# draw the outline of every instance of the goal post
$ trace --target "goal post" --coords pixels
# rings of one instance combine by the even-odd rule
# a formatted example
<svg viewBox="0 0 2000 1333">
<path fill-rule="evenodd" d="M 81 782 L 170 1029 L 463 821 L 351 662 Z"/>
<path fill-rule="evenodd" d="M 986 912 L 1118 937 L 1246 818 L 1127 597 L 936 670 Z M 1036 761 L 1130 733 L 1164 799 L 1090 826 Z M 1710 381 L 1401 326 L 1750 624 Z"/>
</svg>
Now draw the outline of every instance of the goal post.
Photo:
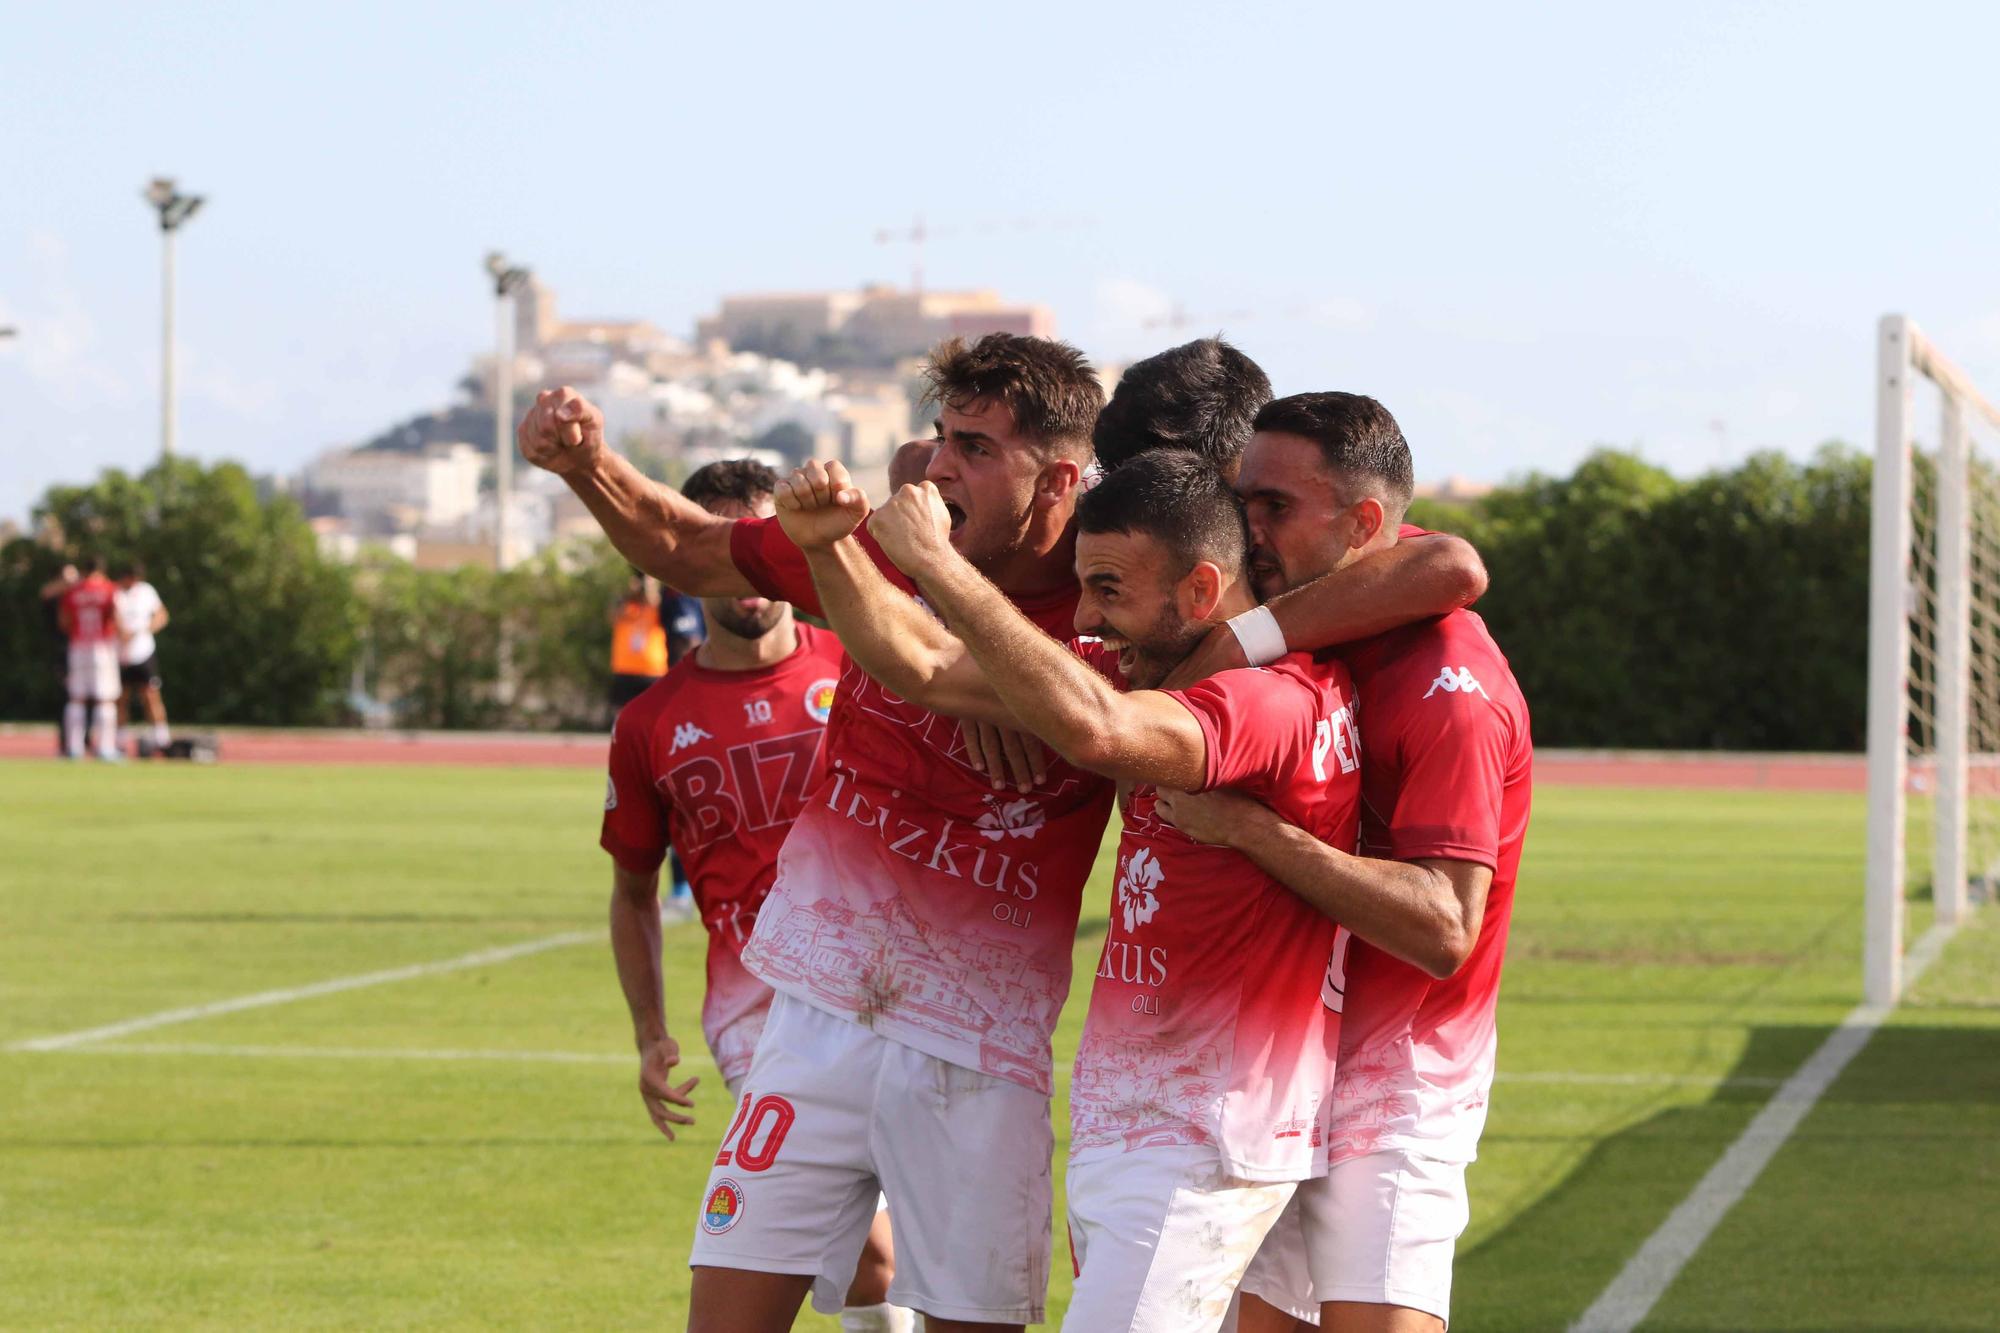
<svg viewBox="0 0 2000 1333">
<path fill-rule="evenodd" d="M 1902 993 L 1907 905 L 1913 870 L 1928 882 L 1936 920 L 1955 925 L 1970 908 L 1972 885 L 1985 882 L 2000 859 L 2000 449 L 1979 450 L 1976 437 L 2000 440 L 2000 412 L 1907 318 L 1890 314 L 1878 325 L 1877 432 L 1871 503 L 1867 741 L 1867 841 L 1864 964 L 1865 995 L 1870 1004 L 1892 1005 Z M 1928 446 L 1917 443 L 1918 402 L 1935 396 L 1937 435 Z"/>
</svg>

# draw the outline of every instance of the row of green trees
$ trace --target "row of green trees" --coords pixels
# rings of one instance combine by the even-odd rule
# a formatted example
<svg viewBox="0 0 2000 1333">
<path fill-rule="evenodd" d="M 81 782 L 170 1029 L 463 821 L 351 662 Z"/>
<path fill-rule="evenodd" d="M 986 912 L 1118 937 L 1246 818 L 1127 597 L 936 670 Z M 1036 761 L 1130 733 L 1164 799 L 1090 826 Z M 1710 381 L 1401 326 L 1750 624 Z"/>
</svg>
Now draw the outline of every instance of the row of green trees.
<svg viewBox="0 0 2000 1333">
<path fill-rule="evenodd" d="M 1566 477 L 1530 476 L 1465 507 L 1418 503 L 1412 521 L 1468 536 L 1484 553 L 1492 585 L 1480 608 L 1523 682 L 1543 745 L 1853 751 L 1862 745 L 1869 462 L 1853 451 L 1831 446 L 1803 465 L 1775 453 L 1687 482 L 1626 453 L 1598 452 Z M 303 516 L 289 498 L 263 496 L 241 467 L 174 461 L 136 478 L 112 471 L 90 486 L 51 490 L 37 518 L 58 541 L 17 540 L 0 551 L 0 718 L 53 717 L 61 692 L 36 592 L 66 557 L 141 558 L 174 617 L 163 647 L 174 715 L 190 722 L 289 725 L 353 722 L 366 699 L 389 702 L 397 725 L 446 728 L 596 726 L 602 721 L 609 632 L 605 614 L 627 571 L 605 542 L 550 555 L 511 570 L 422 571 L 383 556 L 350 568 L 321 558 Z"/>
<path fill-rule="evenodd" d="M 39 591 L 66 561 L 94 553 L 110 564 L 139 559 L 171 612 L 161 651 L 172 716 L 188 724 L 326 725 L 354 722 L 384 702 L 395 725 L 415 727 L 595 727 L 603 721 L 609 638 L 606 614 L 628 571 L 605 541 L 546 555 L 502 573 L 474 568 L 429 572 L 383 555 L 350 567 L 321 557 L 304 515 L 289 497 L 264 495 L 241 466 L 174 460 L 138 476 L 109 471 L 92 485 L 51 489 L 36 513 L 39 540 L 20 538 L 0 548 L 0 718 L 52 718 L 61 703 L 60 646 L 50 635 Z"/>
<path fill-rule="evenodd" d="M 1628 453 L 1598 452 L 1565 478 L 1531 476 L 1467 506 L 1413 505 L 1412 521 L 1463 535 L 1481 548 L 1492 582 L 1479 608 L 1523 683 L 1539 744 L 1559 746 L 1844 751 L 1864 748 L 1870 462 L 1852 449 L 1829 445 L 1804 465 L 1777 454 L 1759 454 L 1735 468 L 1684 482 Z"/>
</svg>

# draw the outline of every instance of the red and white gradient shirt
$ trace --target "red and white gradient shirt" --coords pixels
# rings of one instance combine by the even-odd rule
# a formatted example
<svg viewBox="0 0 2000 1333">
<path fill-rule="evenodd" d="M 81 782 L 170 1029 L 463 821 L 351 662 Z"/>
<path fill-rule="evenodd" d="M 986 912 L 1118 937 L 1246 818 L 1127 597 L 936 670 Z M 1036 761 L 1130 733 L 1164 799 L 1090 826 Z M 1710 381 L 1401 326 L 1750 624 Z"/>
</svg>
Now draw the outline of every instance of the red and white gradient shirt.
<svg viewBox="0 0 2000 1333">
<path fill-rule="evenodd" d="M 1341 1019 L 1332 966 L 1346 933 L 1238 852 L 1193 841 L 1155 815 L 1155 788 L 1141 783 L 1129 793 L 1106 941 L 1095 979 L 1071 1088 L 1072 1158 L 1089 1158 L 1162 1144 L 1213 1145 L 1227 1174 L 1245 1180 L 1300 1180 L 1324 1168 L 1325 1099 L 1333 1077 Z M 1351 849 L 1356 845 L 1361 763 L 1349 673 L 1337 659 L 1294 654 L 1265 668 L 1227 671 L 1173 694 L 1198 720 L 1207 743 L 1204 790 L 1226 786 L 1253 797 L 1333 846 Z M 1087 641 L 1077 641 L 1079 655 L 1117 682 L 1115 662 Z"/>
<path fill-rule="evenodd" d="M 1528 708 L 1503 654 L 1476 613 L 1460 611 L 1380 635 L 1342 651 L 1356 681 L 1367 750 L 1363 768 L 1362 855 L 1398 860 L 1441 859 L 1477 862 L 1493 869 L 1480 936 L 1463 968 L 1443 981 L 1356 938 L 1346 954 L 1346 1006 L 1335 1083 L 1330 1158 L 1335 1161 L 1390 1149 L 1410 1150 L 1445 1161 L 1471 1162 L 1485 1120 L 1497 1049 L 1495 1007 L 1531 797 L 1532 749 Z"/>
<path fill-rule="evenodd" d="M 888 692 L 849 660 L 842 671 L 827 737 L 828 777 L 804 809 L 779 855 L 777 879 L 743 959 L 752 972 L 777 989 L 934 1057 L 1048 1093 L 1051 1089 L 1051 1035 L 1070 985 L 1072 945 L 1083 889 L 1099 849 L 1111 802 L 1112 783 L 1058 761 L 1034 793 L 999 792 L 967 761 L 956 720 L 935 715 Z M 731 533 L 734 563 L 761 593 L 819 615 L 821 607 L 804 557 L 775 520 L 743 519 Z M 1062 640 L 1071 636 L 1077 590 L 1073 585 L 1015 605 L 1039 627 Z M 913 593 L 914 586 L 862 531 L 861 539 L 892 584 Z"/>
<path fill-rule="evenodd" d="M 797 650 L 777 664 L 750 671 L 711 670 L 690 653 L 622 710 L 613 730 L 601 844 L 623 868 L 642 875 L 658 870 L 671 844 L 679 852 L 708 936 L 707 985 L 702 1014 L 703 1033 L 726 1082 L 745 1075 L 773 992 L 742 966 L 741 954 L 772 884 L 780 845 L 824 772 L 823 741 L 842 654 L 834 635 L 802 623 Z"/>
<path fill-rule="evenodd" d="M 74 646 L 116 645 L 119 641 L 116 614 L 117 586 L 101 574 L 93 574 L 81 580 L 62 594 L 69 618 L 69 643 Z"/>
</svg>

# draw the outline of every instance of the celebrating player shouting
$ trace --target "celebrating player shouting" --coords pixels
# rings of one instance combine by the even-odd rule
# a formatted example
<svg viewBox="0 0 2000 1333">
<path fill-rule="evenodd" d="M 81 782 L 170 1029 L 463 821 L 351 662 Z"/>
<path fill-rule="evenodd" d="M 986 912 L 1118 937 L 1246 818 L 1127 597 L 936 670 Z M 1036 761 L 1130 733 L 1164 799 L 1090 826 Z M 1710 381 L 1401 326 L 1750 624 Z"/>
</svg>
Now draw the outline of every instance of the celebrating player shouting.
<svg viewBox="0 0 2000 1333">
<path fill-rule="evenodd" d="M 839 465 L 808 464 L 780 493 L 779 519 L 808 552 L 824 607 L 856 660 L 901 695 L 953 715 L 1026 726 L 1077 765 L 1130 782 L 1114 905 L 1072 1084 L 1071 1243 L 1080 1270 L 1065 1328 L 1198 1331 L 1219 1325 L 1246 1264 L 1298 1181 L 1315 1171 L 1340 1016 L 1321 993 L 1340 933 L 1242 856 L 1194 843 L 1155 815 L 1156 788 L 1242 787 L 1331 843 L 1354 845 L 1359 754 L 1345 668 L 1300 655 L 1263 669 L 1226 672 L 1178 692 L 1153 689 L 1221 620 L 1250 607 L 1243 512 L 1214 466 L 1193 452 L 1156 449 L 1124 463 L 1079 502 L 1076 564 L 1083 591 L 1069 650 L 1040 633 L 949 545 L 949 517 L 934 487 L 907 487 L 869 522 L 869 531 L 961 638 L 937 645 L 925 612 L 883 578 L 851 532 L 866 508 Z"/>
<path fill-rule="evenodd" d="M 896 697 L 850 666 L 843 672 L 827 739 L 831 774 L 794 824 L 744 964 L 779 993 L 749 1081 L 756 1099 L 727 1135 L 696 1232 L 692 1328 L 786 1329 L 808 1289 L 821 1309 L 835 1303 L 881 1184 L 899 1224 L 894 1300 L 925 1312 L 935 1330 L 1039 1320 L 1050 1253 L 1049 1033 L 1068 987 L 1070 947 L 1082 889 L 1100 840 L 1111 791 L 1105 780 L 1057 763 L 1031 794 L 1001 796 L 967 761 L 956 724 Z M 939 408 L 938 437 L 926 469 L 953 519 L 952 544 L 1042 629 L 1068 634 L 1076 601 L 1071 517 L 1101 395 L 1089 366 L 1070 347 L 1040 339 L 994 335 L 940 345 L 927 368 Z M 818 610 L 805 558 L 773 522 L 721 519 L 647 479 L 604 445 L 601 414 L 568 389 L 543 393 L 518 432 L 527 459 L 564 476 L 629 561 L 680 588 L 705 596 L 766 595 Z M 1361 633 L 1381 628 L 1381 605 L 1403 595 L 1376 582 L 1352 599 Z"/>
<path fill-rule="evenodd" d="M 1327 1175 L 1304 1185 L 1246 1276 L 1242 1332 L 1292 1328 L 1294 1315 L 1337 1329 L 1422 1333 L 1448 1321 L 1453 1248 L 1468 1219 L 1464 1177 L 1484 1122 L 1496 1051 L 1495 1004 L 1530 800 L 1532 754 L 1527 707 L 1503 656 L 1477 615 L 1461 610 L 1351 645 L 1342 652 L 1356 679 L 1367 740 L 1363 756 L 1363 856 L 1348 855 L 1265 803 L 1239 792 L 1165 798 L 1166 815 L 1195 838 L 1234 847 L 1352 931 Z M 1312 393 L 1274 401 L 1259 413 L 1239 478 L 1255 544 L 1251 565 L 1261 594 L 1276 597 L 1249 638 L 1311 646 L 1335 599 L 1330 576 L 1395 543 L 1411 491 L 1410 451 L 1393 417 L 1376 400 L 1352 394 Z"/>
<path fill-rule="evenodd" d="M 789 605 L 760 598 L 718 599 L 703 604 L 710 638 L 624 708 L 614 729 L 601 842 L 615 861 L 610 920 L 613 949 L 641 1058 L 640 1087 L 648 1112 L 666 1138 L 688 1122 L 695 1080 L 674 1083 L 680 1048 L 668 1031 L 663 1010 L 659 872 L 671 842 L 688 865 L 693 898 L 708 936 L 702 1031 L 732 1099 L 738 1095 L 769 1012 L 773 991 L 744 968 L 740 956 L 774 878 L 778 847 L 824 770 L 822 741 L 842 652 L 832 635 L 794 621 Z M 776 476 L 761 463 L 745 460 L 706 465 L 688 478 L 683 494 L 709 512 L 728 517 L 769 515 Z M 892 1267 L 888 1215 L 877 1213 L 842 1315 L 843 1327 L 856 1332 L 907 1327 L 908 1315 L 884 1305 Z"/>
</svg>

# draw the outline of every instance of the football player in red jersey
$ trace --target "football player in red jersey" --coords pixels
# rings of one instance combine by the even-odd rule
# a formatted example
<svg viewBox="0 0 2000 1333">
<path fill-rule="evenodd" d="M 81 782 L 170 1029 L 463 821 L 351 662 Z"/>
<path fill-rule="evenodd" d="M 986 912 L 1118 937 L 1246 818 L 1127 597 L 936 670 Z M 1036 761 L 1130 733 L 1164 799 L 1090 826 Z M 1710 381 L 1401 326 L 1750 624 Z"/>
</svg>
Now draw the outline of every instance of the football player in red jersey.
<svg viewBox="0 0 2000 1333">
<path fill-rule="evenodd" d="M 1320 1169 L 1323 1120 L 1341 1019 L 1322 989 L 1343 935 L 1241 855 L 1195 843 L 1154 815 L 1156 788 L 1243 787 L 1335 845 L 1354 845 L 1360 770 L 1346 668 L 1302 654 L 1262 669 L 1226 672 L 1175 692 L 1155 688 L 1216 623 L 1250 606 L 1243 511 L 1212 463 L 1189 451 L 1155 447 L 1114 469 L 1079 503 L 1076 563 L 1083 589 L 1068 650 L 1029 625 L 949 544 L 949 518 L 934 487 L 906 487 L 868 522 L 879 543 L 963 640 L 927 651 L 921 607 L 886 581 L 849 533 L 866 508 L 838 465 L 809 464 L 785 483 L 778 512 L 811 559 L 823 605 L 855 658 L 899 694 L 945 713 L 1028 727 L 1072 763 L 1129 783 L 1115 900 L 1071 1089 L 1070 1239 L 1079 1274 L 1065 1328 L 1192 1333 L 1216 1328 L 1256 1247 L 1298 1183 Z"/>
<path fill-rule="evenodd" d="M 823 738 L 840 668 L 842 649 L 832 634 L 794 620 L 789 605 L 760 598 L 714 598 L 701 607 L 712 635 L 623 708 L 614 725 L 601 843 L 615 862 L 610 921 L 614 955 L 640 1053 L 640 1093 L 659 1131 L 672 1140 L 675 1125 L 689 1125 L 695 1079 L 675 1083 L 680 1047 L 668 1031 L 663 1009 L 659 874 L 670 844 L 688 868 L 694 902 L 708 937 L 702 1031 L 732 1100 L 737 1097 L 769 1013 L 773 990 L 746 970 L 740 956 L 774 878 L 778 849 L 807 796 L 824 774 Z M 888 1214 L 878 1210 L 841 1314 L 844 1333 L 902 1333 L 910 1327 L 910 1313 L 885 1304 L 893 1263 Z M 682 493 L 709 512 L 726 517 L 769 516 L 777 477 L 766 465 L 748 459 L 708 464 L 687 478 Z"/>
<path fill-rule="evenodd" d="M 83 756 L 87 717 L 97 736 L 96 757 L 108 761 L 118 761 L 116 707 L 121 691 L 118 656 L 120 637 L 116 612 L 117 587 L 106 577 L 102 561 L 93 556 L 84 562 L 84 577 L 61 594 L 58 619 L 68 641 L 68 701 L 64 716 L 64 754 L 71 759 Z"/>
<path fill-rule="evenodd" d="M 1439 1331 L 1448 1321 L 1453 1248 L 1468 1219 L 1464 1177 L 1485 1120 L 1496 1052 L 1495 1005 L 1531 796 L 1532 750 L 1527 707 L 1504 657 L 1477 614 L 1461 609 L 1342 647 L 1359 693 L 1364 738 L 1362 854 L 1329 845 L 1258 800 L 1233 792 L 1162 798 L 1165 814 L 1193 838 L 1236 848 L 1356 935 L 1346 958 L 1344 1010 L 1326 1177 L 1304 1185 L 1245 1278 L 1241 1333 L 1290 1330 L 1297 1319 L 1352 1333 Z M 1252 571 L 1269 604 L 1243 638 L 1276 651 L 1314 645 L 1327 608 L 1324 576 L 1423 532 L 1399 523 L 1413 491 L 1409 448 L 1392 416 L 1375 400 L 1351 393 L 1308 393 L 1274 401 L 1259 413 L 1238 482 L 1252 525 Z"/>
<path fill-rule="evenodd" d="M 1068 985 L 1071 934 L 1111 797 L 1107 782 L 1060 763 L 1031 792 L 1004 799 L 970 762 L 956 726 L 844 670 L 827 741 L 832 772 L 786 839 L 774 888 L 743 958 L 779 995 L 749 1080 L 759 1099 L 731 1128 L 697 1223 L 692 1328 L 784 1330 L 809 1290 L 822 1310 L 837 1304 L 847 1266 L 881 1189 L 900 1220 L 895 1298 L 926 1313 L 933 1330 L 1016 1326 L 1040 1318 L 1049 1258 L 1049 1035 Z M 1074 349 L 1043 339 L 993 335 L 940 345 L 928 365 L 940 418 L 927 472 L 953 517 L 952 543 L 1043 627 L 1068 634 L 1076 600 L 1071 517 L 1102 391 Z M 524 456 L 563 477 L 631 562 L 678 587 L 711 598 L 762 595 L 817 608 L 806 560 L 771 522 L 721 519 L 644 477 L 604 445 L 602 414 L 569 389 L 544 392 L 518 431 Z M 1462 563 L 1462 551 L 1431 543 L 1390 560 L 1405 576 L 1354 600 L 1360 633 L 1409 618 L 1382 615 L 1382 604 L 1430 600 L 1412 589 L 1450 589 L 1433 611 L 1461 603 L 1459 578 L 1425 579 L 1423 571 Z"/>
</svg>

